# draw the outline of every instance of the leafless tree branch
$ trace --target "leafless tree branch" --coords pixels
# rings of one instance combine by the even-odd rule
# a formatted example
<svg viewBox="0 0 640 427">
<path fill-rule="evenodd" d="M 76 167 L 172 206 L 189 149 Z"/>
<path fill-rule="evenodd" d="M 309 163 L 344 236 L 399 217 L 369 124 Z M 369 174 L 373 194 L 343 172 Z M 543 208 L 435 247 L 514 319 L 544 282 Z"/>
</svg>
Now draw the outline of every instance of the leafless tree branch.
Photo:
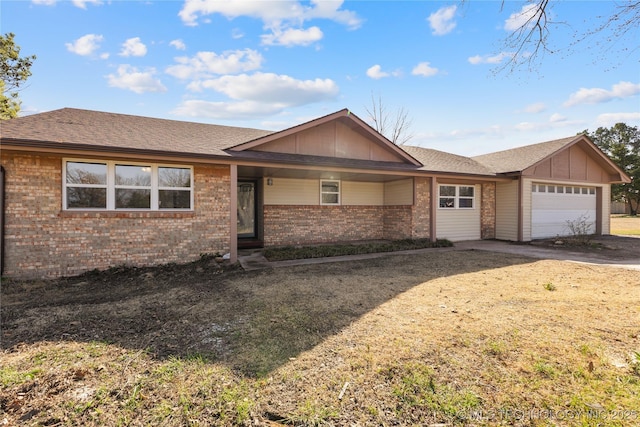
<svg viewBox="0 0 640 427">
<path fill-rule="evenodd" d="M 371 105 L 365 107 L 368 118 L 375 130 L 397 145 L 404 145 L 415 135 L 411 132 L 412 120 L 409 116 L 408 111 L 404 108 L 397 109 L 393 117 L 387 109 L 387 107 L 380 96 L 376 99 L 372 92 L 371 97 Z"/>
</svg>

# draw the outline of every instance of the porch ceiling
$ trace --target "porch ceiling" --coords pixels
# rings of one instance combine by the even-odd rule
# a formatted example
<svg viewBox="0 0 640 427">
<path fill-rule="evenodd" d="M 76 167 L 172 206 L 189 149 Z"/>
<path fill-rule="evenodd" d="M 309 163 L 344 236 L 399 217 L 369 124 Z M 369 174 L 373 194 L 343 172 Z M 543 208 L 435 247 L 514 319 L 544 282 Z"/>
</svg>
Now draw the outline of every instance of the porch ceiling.
<svg viewBox="0 0 640 427">
<path fill-rule="evenodd" d="M 279 178 L 302 179 L 332 179 L 350 181 L 373 182 L 386 182 L 409 178 L 411 176 L 385 173 L 370 173 L 359 171 L 350 171 L 311 169 L 299 169 L 279 167 L 246 166 L 238 165 L 238 177 L 255 179 L 264 178 Z"/>
</svg>

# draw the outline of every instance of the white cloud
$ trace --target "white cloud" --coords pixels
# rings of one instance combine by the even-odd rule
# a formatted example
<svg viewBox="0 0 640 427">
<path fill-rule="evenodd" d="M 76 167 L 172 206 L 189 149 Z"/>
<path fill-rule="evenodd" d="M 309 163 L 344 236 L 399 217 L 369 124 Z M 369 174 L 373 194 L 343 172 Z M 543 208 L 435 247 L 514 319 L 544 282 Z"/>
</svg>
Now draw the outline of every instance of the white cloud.
<svg viewBox="0 0 640 427">
<path fill-rule="evenodd" d="M 100 48 L 100 44 L 103 40 L 103 36 L 94 34 L 88 34 L 79 38 L 72 43 L 67 43 L 65 44 L 68 50 L 73 53 L 83 56 L 88 56 L 92 54 Z"/>
<path fill-rule="evenodd" d="M 383 72 L 380 65 L 377 64 L 367 69 L 366 74 L 369 77 L 376 80 L 390 76 L 391 75 L 387 72 Z"/>
<path fill-rule="evenodd" d="M 527 132 L 536 131 L 540 131 L 564 128 L 569 127 L 575 127 L 586 124 L 581 120 L 569 120 L 565 117 L 557 113 L 551 115 L 547 121 L 539 122 L 523 122 L 519 123 L 514 126 L 514 130 Z"/>
<path fill-rule="evenodd" d="M 72 4 L 79 8 L 86 9 L 86 5 L 88 4 L 101 5 L 103 1 L 99 0 L 72 0 Z M 32 0 L 32 4 L 41 5 L 51 6 L 56 4 L 58 0 Z"/>
<path fill-rule="evenodd" d="M 99 0 L 72 0 L 72 3 L 77 7 L 84 9 L 86 9 L 86 5 L 87 3 L 97 5 L 101 5 L 103 1 Z"/>
<path fill-rule="evenodd" d="M 284 106 L 277 104 L 268 104 L 250 101 L 236 102 L 213 102 L 201 100 L 187 100 L 179 104 L 171 113 L 179 116 L 194 117 L 205 117 L 220 120 L 232 120 L 256 118 L 279 113 L 283 110 Z"/>
<path fill-rule="evenodd" d="M 438 10 L 430 15 L 427 19 L 429 21 L 432 32 L 435 35 L 445 35 L 451 32 L 456 26 L 456 22 L 452 20 L 456 17 L 455 16 L 457 10 L 457 6 L 453 5 L 454 6 L 443 7 Z"/>
<path fill-rule="evenodd" d="M 640 93 L 640 84 L 636 84 L 629 82 L 622 81 L 612 86 L 612 90 L 608 90 L 600 88 L 582 88 L 570 95 L 569 99 L 562 105 L 568 107 L 581 104 L 597 104 L 607 102 L 616 99 L 621 99 L 630 97 Z"/>
<path fill-rule="evenodd" d="M 474 65 L 481 64 L 499 64 L 506 58 L 514 57 L 512 53 L 502 52 L 496 55 L 477 55 L 468 58 L 468 62 Z"/>
<path fill-rule="evenodd" d="M 110 73 L 107 77 L 109 86 L 132 91 L 138 94 L 141 94 L 147 92 L 166 92 L 167 90 L 165 86 L 159 80 L 154 77 L 156 73 L 155 68 L 151 68 L 146 71 L 142 72 L 135 67 L 126 64 L 118 66 L 117 75 Z"/>
<path fill-rule="evenodd" d="M 427 77 L 433 76 L 437 74 L 438 74 L 439 70 L 437 68 L 431 67 L 429 62 L 421 62 L 413 68 L 412 73 L 412 75 L 417 75 Z"/>
<path fill-rule="evenodd" d="M 306 46 L 322 39 L 323 37 L 323 32 L 316 25 L 307 29 L 296 29 L 290 28 L 283 31 L 277 29 L 271 34 L 262 35 L 261 37 L 263 45 L 275 45 L 290 46 L 299 45 Z"/>
<path fill-rule="evenodd" d="M 548 108 L 547 107 L 543 102 L 540 102 L 536 103 L 530 104 L 525 107 L 523 111 L 527 113 L 539 113 L 544 111 Z"/>
<path fill-rule="evenodd" d="M 196 26 L 199 17 L 216 14 L 220 14 L 229 19 L 245 16 L 262 20 L 267 28 L 279 27 L 283 25 L 287 27 L 294 25 L 301 25 L 306 21 L 314 19 L 326 19 L 341 23 L 353 29 L 358 28 L 362 22 L 355 12 L 342 9 L 343 0 L 313 0 L 307 5 L 297 1 L 276 2 L 235 0 L 222 1 L 216 0 L 185 0 L 183 7 L 179 13 L 180 18 L 187 25 Z"/>
<path fill-rule="evenodd" d="M 145 56 L 147 52 L 147 48 L 141 41 L 139 37 L 134 37 L 136 38 L 131 38 L 126 40 L 122 45 L 122 49 L 119 55 L 127 57 L 132 56 Z"/>
<path fill-rule="evenodd" d="M 635 112 L 627 113 L 624 112 L 620 113 L 605 113 L 598 116 L 596 120 L 597 126 L 610 127 L 616 124 L 621 122 L 629 124 L 632 123 L 640 123 L 640 112 Z"/>
<path fill-rule="evenodd" d="M 567 121 L 567 118 L 563 116 L 558 113 L 555 113 L 550 116 L 549 121 L 551 123 L 558 123 L 562 122 Z"/>
<path fill-rule="evenodd" d="M 186 44 L 180 39 L 175 39 L 170 42 L 169 45 L 174 47 L 178 50 L 186 50 Z"/>
<path fill-rule="evenodd" d="M 231 33 L 231 37 L 234 39 L 239 39 L 244 37 L 245 36 L 244 32 L 240 29 L 238 28 L 234 28 Z"/>
<path fill-rule="evenodd" d="M 175 58 L 177 64 L 167 68 L 166 72 L 171 75 L 180 79 L 197 79 L 210 77 L 214 75 L 230 74 L 255 70 L 259 69 L 262 65 L 263 59 L 262 55 L 257 51 L 250 49 L 244 49 L 244 50 L 228 51 L 218 54 L 214 52 L 198 52 L 194 57 L 179 57 Z"/>
<path fill-rule="evenodd" d="M 339 89 L 335 82 L 329 79 L 298 80 L 286 75 L 279 75 L 271 73 L 257 73 L 250 75 L 244 74 L 233 76 L 229 75 L 199 82 L 199 87 L 203 89 L 211 89 L 224 94 L 235 100 L 252 101 L 280 106 L 281 108 L 308 104 L 316 102 L 334 99 L 339 94 Z"/>
<path fill-rule="evenodd" d="M 504 29 L 508 31 L 515 31 L 522 27 L 529 28 L 534 24 L 538 17 L 541 12 L 539 11 L 536 3 L 524 5 L 520 11 L 512 14 L 510 16 L 505 22 Z"/>
</svg>

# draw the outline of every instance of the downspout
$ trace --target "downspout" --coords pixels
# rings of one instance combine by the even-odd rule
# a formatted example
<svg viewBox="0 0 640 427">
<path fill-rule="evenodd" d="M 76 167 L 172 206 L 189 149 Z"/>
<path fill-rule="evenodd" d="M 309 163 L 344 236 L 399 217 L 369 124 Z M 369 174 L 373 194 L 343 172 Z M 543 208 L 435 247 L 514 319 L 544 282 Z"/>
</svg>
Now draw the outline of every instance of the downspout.
<svg viewBox="0 0 640 427">
<path fill-rule="evenodd" d="M 5 239 L 5 171 L 4 167 L 0 166 L 0 277 L 4 272 L 5 247 L 4 243 Z"/>
</svg>

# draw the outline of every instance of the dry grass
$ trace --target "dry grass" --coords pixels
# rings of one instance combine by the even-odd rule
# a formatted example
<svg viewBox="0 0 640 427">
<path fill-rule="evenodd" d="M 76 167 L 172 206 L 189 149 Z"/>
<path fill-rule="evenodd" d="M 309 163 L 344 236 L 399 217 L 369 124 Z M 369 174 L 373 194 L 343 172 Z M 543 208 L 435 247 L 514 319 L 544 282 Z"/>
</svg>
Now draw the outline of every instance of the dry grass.
<svg viewBox="0 0 640 427">
<path fill-rule="evenodd" d="M 189 270 L 155 275 L 150 283 L 138 283 L 136 277 L 149 277 L 148 270 L 110 275 L 108 285 L 100 275 L 53 284 L 3 284 L 3 345 L 7 345 L 0 364 L 0 423 L 37 425 L 273 425 L 278 423 L 304 425 L 517 425 L 626 426 L 640 423 L 640 276 L 634 271 L 479 252 L 435 251 L 420 256 L 397 256 L 356 262 L 297 267 L 251 273 L 227 272 L 213 277 Z"/>
<path fill-rule="evenodd" d="M 616 215 L 611 217 L 611 234 L 618 235 L 627 235 L 640 236 L 640 216 L 623 216 L 625 215 L 618 216 Z"/>
</svg>

